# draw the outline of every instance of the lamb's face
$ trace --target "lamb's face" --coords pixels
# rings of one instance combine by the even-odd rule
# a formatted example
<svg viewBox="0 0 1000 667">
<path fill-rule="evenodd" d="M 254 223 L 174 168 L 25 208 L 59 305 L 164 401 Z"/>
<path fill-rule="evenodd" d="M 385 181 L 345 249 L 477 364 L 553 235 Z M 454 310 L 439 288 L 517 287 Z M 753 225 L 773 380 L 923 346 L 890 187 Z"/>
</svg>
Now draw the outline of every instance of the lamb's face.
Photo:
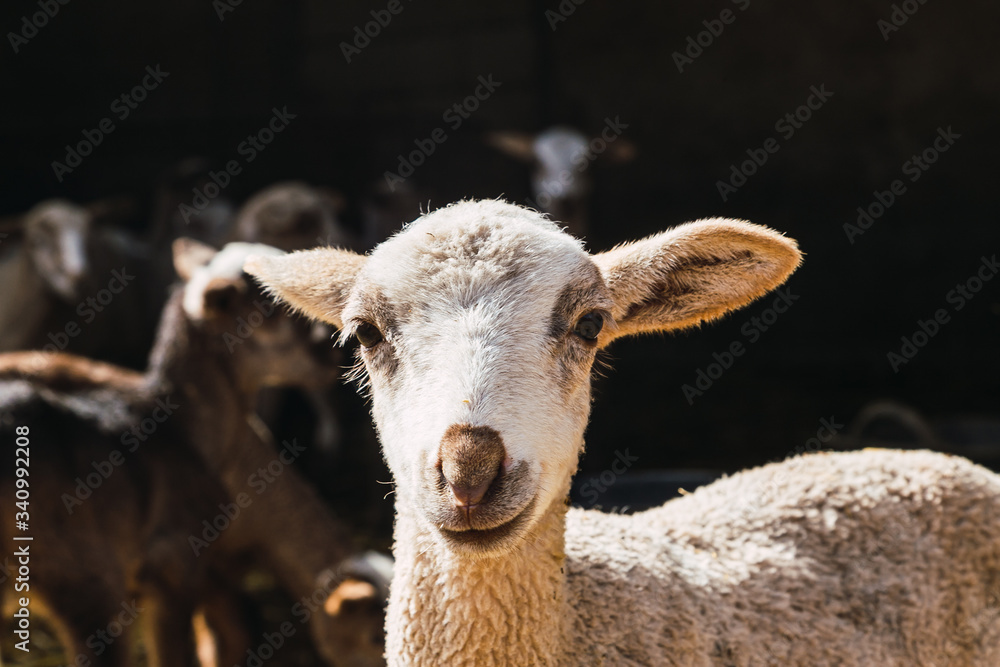
<svg viewBox="0 0 1000 667">
<path fill-rule="evenodd" d="M 461 551 L 490 552 L 513 545 L 554 502 L 562 502 L 577 462 L 589 408 L 589 376 L 603 324 L 611 325 L 611 295 L 597 267 L 576 241 L 537 215 L 519 210 L 518 216 L 459 218 L 451 208 L 425 217 L 377 249 L 365 263 L 343 311 L 344 330 L 361 341 L 359 354 L 370 383 L 374 415 L 386 457 L 397 483 L 397 492 L 447 544 Z"/>
<path fill-rule="evenodd" d="M 366 257 L 331 248 L 249 259 L 244 268 L 295 308 L 342 329 L 360 341 L 360 370 L 370 384 L 374 415 L 388 463 L 395 476 L 398 510 L 424 524 L 427 533 L 456 553 L 469 556 L 498 555 L 516 547 L 552 505 L 563 500 L 576 465 L 589 408 L 589 374 L 597 350 L 619 336 L 690 327 L 750 302 L 782 283 L 801 261 L 795 243 L 768 229 L 740 221 L 716 219 L 695 222 L 591 257 L 577 241 L 534 212 L 503 202 L 461 202 L 422 217 Z"/>
</svg>

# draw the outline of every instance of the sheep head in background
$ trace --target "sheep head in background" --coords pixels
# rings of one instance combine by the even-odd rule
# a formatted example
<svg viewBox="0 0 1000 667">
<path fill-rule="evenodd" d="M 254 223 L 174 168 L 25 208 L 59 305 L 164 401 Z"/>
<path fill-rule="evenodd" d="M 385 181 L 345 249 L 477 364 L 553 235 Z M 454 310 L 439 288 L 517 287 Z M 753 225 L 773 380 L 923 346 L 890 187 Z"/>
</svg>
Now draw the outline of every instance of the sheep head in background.
<svg viewBox="0 0 1000 667">
<path fill-rule="evenodd" d="M 636 150 L 631 142 L 615 133 L 590 138 L 570 127 L 554 126 L 536 135 L 518 132 L 492 132 L 487 137 L 487 143 L 502 152 L 532 165 L 531 182 L 533 207 L 548 213 L 554 219 L 565 224 L 569 232 L 578 237 L 585 237 L 588 231 L 588 197 L 592 188 L 591 163 L 596 160 L 617 163 L 633 160 Z"/>
<path fill-rule="evenodd" d="M 317 344 L 317 340 L 329 341 L 329 334 L 317 336 L 314 325 L 303 318 L 291 316 L 284 312 L 243 271 L 243 262 L 248 255 L 281 256 L 283 251 L 264 244 L 233 242 L 218 250 L 193 239 L 182 238 L 175 241 L 173 248 L 175 269 L 184 283 L 183 310 L 190 321 L 217 340 L 219 351 L 234 355 L 236 370 L 247 375 L 246 383 L 258 387 L 295 385 L 310 388 L 322 388 L 339 378 L 339 367 L 328 345 Z"/>
<path fill-rule="evenodd" d="M 301 182 L 284 182 L 267 187 L 248 199 L 238 212 L 230 240 L 247 242 L 264 243 L 287 251 L 323 245 L 343 247 L 353 247 L 356 242 L 339 221 L 338 216 L 345 204 L 342 195 L 331 190 L 313 187 Z"/>
<path fill-rule="evenodd" d="M 24 216 L 24 238 L 31 258 L 38 274 L 55 294 L 65 301 L 78 300 L 89 271 L 88 242 L 92 227 L 92 214 L 88 209 L 64 200 L 50 200 L 37 205 Z"/>
</svg>

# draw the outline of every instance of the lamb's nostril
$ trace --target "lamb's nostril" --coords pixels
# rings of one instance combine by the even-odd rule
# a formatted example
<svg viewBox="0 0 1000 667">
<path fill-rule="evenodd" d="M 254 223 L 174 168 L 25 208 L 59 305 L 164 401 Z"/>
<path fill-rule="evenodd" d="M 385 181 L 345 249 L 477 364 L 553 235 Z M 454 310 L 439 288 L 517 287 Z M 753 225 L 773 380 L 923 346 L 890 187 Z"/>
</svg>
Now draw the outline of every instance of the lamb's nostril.
<svg viewBox="0 0 1000 667">
<path fill-rule="evenodd" d="M 456 506 L 463 507 L 471 507 L 480 504 L 496 477 L 494 476 L 480 482 L 480 483 L 474 486 L 465 486 L 449 482 L 449 484 Z"/>
</svg>

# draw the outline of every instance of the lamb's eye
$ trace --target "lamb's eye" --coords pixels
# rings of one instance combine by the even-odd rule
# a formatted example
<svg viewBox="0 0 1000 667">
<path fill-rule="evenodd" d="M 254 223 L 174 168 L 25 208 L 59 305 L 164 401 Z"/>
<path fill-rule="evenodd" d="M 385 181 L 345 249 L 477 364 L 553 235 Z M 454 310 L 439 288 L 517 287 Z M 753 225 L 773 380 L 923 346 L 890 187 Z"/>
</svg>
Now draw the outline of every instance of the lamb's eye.
<svg viewBox="0 0 1000 667">
<path fill-rule="evenodd" d="M 383 341 L 384 337 L 381 331 L 374 325 L 368 322 L 361 322 L 356 328 L 354 334 L 362 346 L 366 348 L 371 348 Z"/>
<path fill-rule="evenodd" d="M 597 339 L 603 327 L 604 321 L 603 314 L 596 312 L 590 312 L 581 317 L 574 328 L 574 333 L 588 341 L 593 341 Z"/>
</svg>

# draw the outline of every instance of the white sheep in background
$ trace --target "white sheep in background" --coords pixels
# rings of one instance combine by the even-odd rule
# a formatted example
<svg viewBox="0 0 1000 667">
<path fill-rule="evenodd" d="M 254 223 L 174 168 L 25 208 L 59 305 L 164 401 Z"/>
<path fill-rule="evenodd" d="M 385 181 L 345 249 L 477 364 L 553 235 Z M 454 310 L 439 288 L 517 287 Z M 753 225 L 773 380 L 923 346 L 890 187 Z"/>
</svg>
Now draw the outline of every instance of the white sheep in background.
<svg viewBox="0 0 1000 667">
<path fill-rule="evenodd" d="M 149 260 L 149 248 L 123 229 L 110 224 L 130 215 L 130 204 L 124 199 L 105 199 L 84 206 L 60 199 L 42 201 L 21 217 L 16 228 L 17 236 L 0 245 L 0 285 L 17 286 L 0 294 L 0 351 L 39 349 L 74 352 L 131 366 L 141 365 L 149 351 L 157 319 L 142 306 L 149 300 L 149 280 L 144 269 Z"/>
<path fill-rule="evenodd" d="M 593 256 L 541 215 L 503 202 L 462 202 L 422 217 L 366 257 L 330 248 L 248 259 L 247 269 L 294 307 L 357 337 L 384 453 L 396 481 L 395 569 L 387 621 L 389 665 L 851 665 L 998 665 L 1000 655 L 1000 478 L 966 460 L 928 452 L 869 451 L 805 456 L 740 473 L 645 513 L 626 516 L 567 508 L 566 500 L 590 409 L 590 371 L 596 352 L 620 336 L 690 327 L 746 304 L 782 283 L 801 261 L 795 243 L 766 228 L 731 220 L 702 220 Z"/>
<path fill-rule="evenodd" d="M 600 136 L 591 138 L 570 127 L 553 126 L 536 135 L 510 131 L 489 133 L 487 143 L 495 148 L 532 166 L 531 179 L 532 205 L 547 213 L 554 219 L 564 224 L 569 232 L 580 238 L 586 237 L 589 230 L 589 195 L 592 188 L 591 163 L 599 159 L 606 162 L 626 163 L 634 158 L 636 149 L 628 139 L 606 132 Z"/>
</svg>

